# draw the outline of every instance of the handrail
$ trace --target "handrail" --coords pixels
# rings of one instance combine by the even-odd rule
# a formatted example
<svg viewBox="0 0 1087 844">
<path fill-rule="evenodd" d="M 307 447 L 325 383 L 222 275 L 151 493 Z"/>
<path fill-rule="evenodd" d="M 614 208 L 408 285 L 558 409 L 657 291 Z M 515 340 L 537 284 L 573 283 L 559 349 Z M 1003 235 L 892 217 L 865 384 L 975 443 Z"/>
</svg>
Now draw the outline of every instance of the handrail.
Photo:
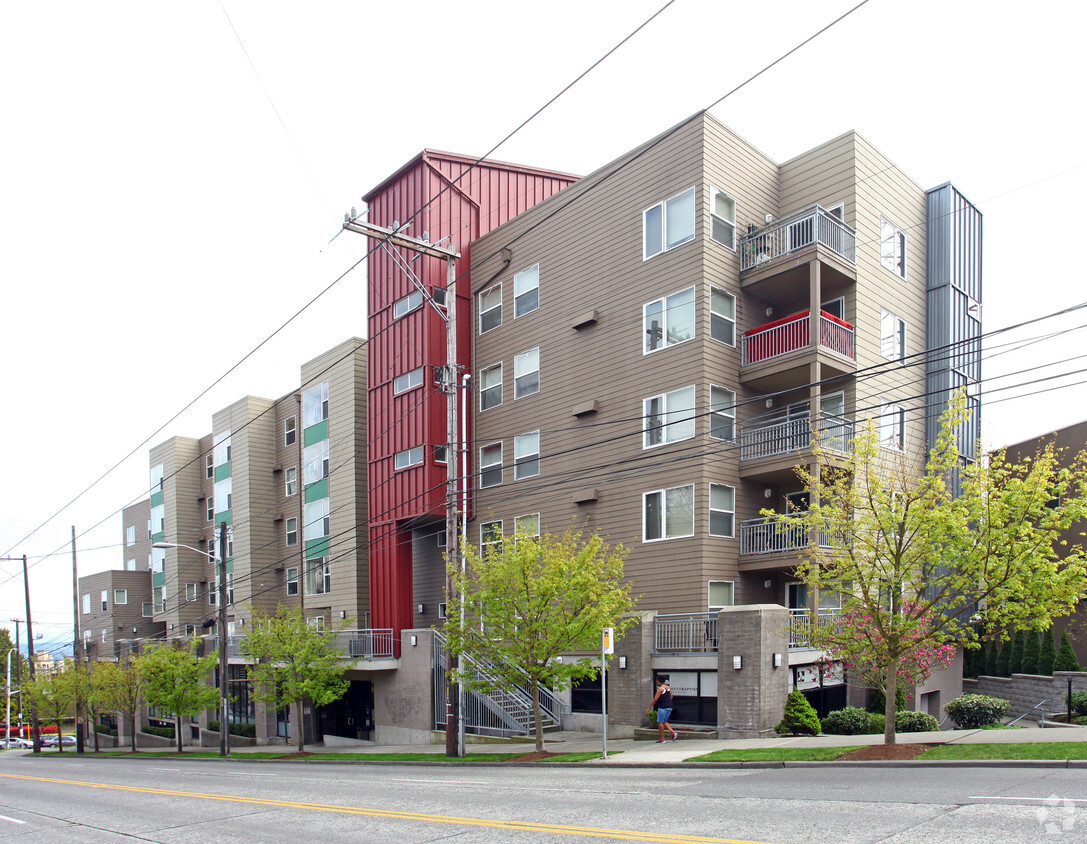
<svg viewBox="0 0 1087 844">
<path fill-rule="evenodd" d="M 1026 717 L 1028 715 L 1036 710 L 1040 710 L 1041 714 L 1041 718 L 1039 728 L 1045 728 L 1045 718 L 1046 704 L 1052 702 L 1048 699 L 1044 699 L 1037 704 L 1029 709 L 1021 715 L 1006 724 L 1009 726 L 1014 724 Z"/>
</svg>

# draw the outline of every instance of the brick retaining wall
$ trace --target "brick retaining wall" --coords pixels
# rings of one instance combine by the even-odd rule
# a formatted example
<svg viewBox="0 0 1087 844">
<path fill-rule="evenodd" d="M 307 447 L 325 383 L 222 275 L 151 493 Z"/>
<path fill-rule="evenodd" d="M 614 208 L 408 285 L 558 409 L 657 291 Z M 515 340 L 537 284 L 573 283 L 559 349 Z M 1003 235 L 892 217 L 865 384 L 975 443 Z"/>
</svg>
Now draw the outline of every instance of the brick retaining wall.
<svg viewBox="0 0 1087 844">
<path fill-rule="evenodd" d="M 1045 708 L 1047 716 L 1054 712 L 1064 712 L 1066 708 L 1067 681 L 1071 678 L 1073 691 L 1087 691 L 1087 672 L 1055 672 L 1052 677 L 1014 673 L 1011 678 L 1006 678 L 983 675 L 976 679 L 963 678 L 963 692 L 987 695 L 1008 700 L 1010 704 L 1008 718 L 1017 718 L 1044 700 L 1049 700 Z M 1041 717 L 1040 711 L 1036 710 L 1026 717 L 1036 721 Z"/>
</svg>

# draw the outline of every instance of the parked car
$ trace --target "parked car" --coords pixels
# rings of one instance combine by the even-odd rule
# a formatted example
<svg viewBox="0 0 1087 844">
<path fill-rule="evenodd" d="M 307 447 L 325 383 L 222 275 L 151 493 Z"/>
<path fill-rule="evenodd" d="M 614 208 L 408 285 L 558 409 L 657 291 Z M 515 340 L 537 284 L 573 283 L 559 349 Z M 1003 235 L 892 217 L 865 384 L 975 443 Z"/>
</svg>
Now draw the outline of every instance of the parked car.
<svg viewBox="0 0 1087 844">
<path fill-rule="evenodd" d="M 61 736 L 59 740 L 55 734 L 42 737 L 41 743 L 42 747 L 57 747 L 59 743 L 68 746 L 75 746 L 77 743 L 75 737 L 71 736 Z"/>
<path fill-rule="evenodd" d="M 11 749 L 23 749 L 32 748 L 32 742 L 13 735 L 10 739 L 0 738 L 0 747 L 5 747 Z"/>
</svg>

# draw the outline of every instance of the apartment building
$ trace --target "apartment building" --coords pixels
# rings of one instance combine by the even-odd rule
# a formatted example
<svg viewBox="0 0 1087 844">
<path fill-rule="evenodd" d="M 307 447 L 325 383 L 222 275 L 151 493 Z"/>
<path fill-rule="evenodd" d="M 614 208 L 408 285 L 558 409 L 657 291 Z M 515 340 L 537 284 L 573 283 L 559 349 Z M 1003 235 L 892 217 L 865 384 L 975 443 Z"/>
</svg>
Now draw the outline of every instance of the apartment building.
<svg viewBox="0 0 1087 844">
<path fill-rule="evenodd" d="M 845 704 L 848 688 L 841 672 L 822 669 L 804 634 L 813 617 L 834 615 L 837 596 L 813 594 L 791 574 L 808 539 L 783 533 L 762 512 L 804 507 L 808 497 L 793 468 L 843 464 L 860 423 L 878 424 L 886 458 L 921 470 L 937 417 L 954 387 L 965 386 L 976 406 L 980 368 L 980 215 L 950 183 L 926 192 L 858 133 L 850 131 L 784 163 L 774 162 L 708 114 L 702 112 L 472 240 L 470 260 L 471 322 L 459 326 L 471 333 L 472 414 L 469 429 L 472 499 L 466 536 L 482 545 L 521 530 L 560 532 L 573 523 L 629 547 L 626 570 L 640 599 L 644 625 L 619 645 L 625 667 L 614 673 L 609 698 L 612 723 L 636 725 L 657 673 L 670 674 L 680 721 L 717 727 L 722 735 L 760 735 L 773 728 L 789 688 L 803 688 L 823 711 Z M 416 526 L 411 577 L 411 602 L 419 610 L 442 604 L 440 526 L 426 542 Z M 915 704 L 932 710 L 958 691 L 952 671 L 918 689 Z M 382 276 L 371 274 L 371 295 L 390 305 L 412 288 L 381 290 Z M 575 690 L 570 702 L 599 700 L 591 683 Z M 594 724 L 591 702 L 570 723 Z M 978 414 L 961 438 L 970 456 Z"/>
</svg>

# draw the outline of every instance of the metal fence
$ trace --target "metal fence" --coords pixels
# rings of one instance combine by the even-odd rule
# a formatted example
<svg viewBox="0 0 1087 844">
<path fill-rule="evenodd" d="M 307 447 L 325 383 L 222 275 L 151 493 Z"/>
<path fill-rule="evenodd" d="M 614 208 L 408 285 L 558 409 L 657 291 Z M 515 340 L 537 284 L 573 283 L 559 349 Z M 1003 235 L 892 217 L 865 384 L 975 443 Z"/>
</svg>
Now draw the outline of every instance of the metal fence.
<svg viewBox="0 0 1087 844">
<path fill-rule="evenodd" d="M 740 555 L 759 555 L 791 552 L 806 548 L 809 544 L 809 532 L 804 526 L 786 523 L 783 519 L 770 517 L 742 521 L 739 525 Z M 836 547 L 831 540 L 830 531 L 819 531 L 817 539 L 818 547 L 828 549 Z"/>
<path fill-rule="evenodd" d="M 851 453 L 854 427 L 852 421 L 836 414 L 822 413 L 812 422 L 810 413 L 781 416 L 743 426 L 740 433 L 740 460 L 751 460 L 811 449 L 814 439 L 822 448 L 844 453 Z"/>
<path fill-rule="evenodd" d="M 826 247 L 851 263 L 856 263 L 856 236 L 854 230 L 820 206 L 816 205 L 741 238 L 741 271 L 759 266 L 795 251 L 817 243 Z"/>
<path fill-rule="evenodd" d="M 794 649 L 802 649 L 811 647 L 812 615 L 810 609 L 790 609 L 789 630 L 789 648 Z M 823 624 L 837 619 L 841 612 L 839 608 L 819 608 L 816 623 Z"/>
<path fill-rule="evenodd" d="M 713 611 L 702 613 L 672 614 L 657 614 L 654 624 L 654 651 L 665 652 L 696 653 L 717 651 L 718 643 L 718 622 L 719 614 Z"/>
</svg>

